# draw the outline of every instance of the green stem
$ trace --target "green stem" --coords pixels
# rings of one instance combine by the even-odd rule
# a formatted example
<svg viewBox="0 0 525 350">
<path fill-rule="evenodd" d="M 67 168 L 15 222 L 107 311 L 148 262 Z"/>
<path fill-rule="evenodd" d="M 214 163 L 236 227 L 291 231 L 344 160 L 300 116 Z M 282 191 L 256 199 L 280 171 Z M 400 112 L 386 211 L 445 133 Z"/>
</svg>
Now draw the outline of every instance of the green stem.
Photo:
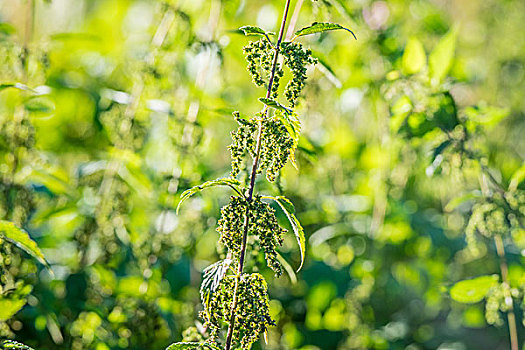
<svg viewBox="0 0 525 350">
<path fill-rule="evenodd" d="M 233 333 L 235 325 L 236 317 L 235 311 L 237 307 L 238 299 L 239 282 L 243 272 L 245 260 L 245 256 L 247 245 L 247 240 L 249 224 L 249 205 L 253 199 L 253 195 L 261 151 L 263 125 L 261 120 L 259 124 L 254 160 L 251 173 L 250 182 L 245 213 L 245 221 L 243 227 L 243 235 L 238 268 L 231 310 L 230 320 L 226 339 L 225 350 L 230 350 L 232 342 Z M 281 43 L 283 38 L 289 9 L 291 0 L 286 0 L 280 29 L 278 39 L 275 50 L 271 73 L 266 94 L 266 98 L 270 98 L 278 61 Z M 266 112 L 266 119 L 269 115 L 269 110 L 267 107 Z"/>
</svg>

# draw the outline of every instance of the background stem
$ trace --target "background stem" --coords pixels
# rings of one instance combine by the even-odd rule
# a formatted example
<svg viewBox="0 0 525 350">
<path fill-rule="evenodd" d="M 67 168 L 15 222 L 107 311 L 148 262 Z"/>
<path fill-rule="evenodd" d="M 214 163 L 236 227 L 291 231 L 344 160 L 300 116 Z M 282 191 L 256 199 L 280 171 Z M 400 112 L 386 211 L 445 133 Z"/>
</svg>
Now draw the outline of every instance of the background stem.
<svg viewBox="0 0 525 350">
<path fill-rule="evenodd" d="M 226 339 L 225 350 L 230 350 L 231 346 L 236 317 L 235 311 L 238 301 L 238 292 L 240 279 L 243 272 L 244 266 L 247 243 L 247 239 L 249 223 L 249 205 L 252 201 L 261 149 L 263 125 L 260 119 L 257 137 L 257 141 L 254 160 L 251 173 L 249 190 L 247 199 L 247 203 L 245 213 L 245 220 L 243 228 L 243 236 L 238 268 L 231 310 L 231 315 Z M 283 38 L 289 9 L 291 0 L 286 0 L 280 29 L 278 39 L 275 50 L 271 73 L 266 94 L 266 98 L 270 97 L 275 76 L 281 43 Z M 266 108 L 266 112 L 265 117 L 267 118 L 269 114 L 269 108 Z"/>
</svg>

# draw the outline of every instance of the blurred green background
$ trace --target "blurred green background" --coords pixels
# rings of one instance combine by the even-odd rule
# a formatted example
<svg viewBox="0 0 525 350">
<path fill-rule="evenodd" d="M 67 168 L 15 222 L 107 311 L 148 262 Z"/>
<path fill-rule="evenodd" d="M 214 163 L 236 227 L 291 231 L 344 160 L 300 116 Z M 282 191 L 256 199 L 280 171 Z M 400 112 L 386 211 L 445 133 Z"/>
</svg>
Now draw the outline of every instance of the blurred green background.
<svg viewBox="0 0 525 350">
<path fill-rule="evenodd" d="M 8 243 L 0 242 L 1 291 L 0 336 L 16 339 L 38 349 L 162 349 L 180 338 L 184 329 L 195 324 L 200 304 L 198 291 L 202 269 L 218 259 L 216 223 L 229 195 L 226 189 L 212 189 L 189 200 L 177 216 L 174 210 L 184 189 L 229 174 L 229 132 L 236 127 L 230 112 L 238 110 L 247 115 L 259 112 L 264 89 L 252 85 L 241 49 L 249 41 L 236 28 L 250 24 L 277 32 L 284 1 L 158 0 L 0 0 L 0 217 L 25 228 L 44 251 L 54 274 Z M 296 155 L 299 171 L 287 164 L 276 187 L 261 182 L 258 188 L 269 194 L 283 193 L 294 202 L 307 236 L 307 258 L 302 272 L 275 279 L 269 271 L 261 271 L 269 281 L 272 313 L 278 324 L 269 331 L 268 344 L 256 343 L 254 349 L 448 349 L 509 349 L 507 319 L 499 326 L 486 324 L 483 301 L 465 304 L 452 300 L 448 289 L 458 280 L 500 272 L 493 241 L 483 240 L 484 253 L 474 259 L 465 254 L 465 228 L 473 202 L 465 202 L 452 211 L 446 205 L 459 195 L 479 193 L 478 167 L 461 163 L 456 155 L 436 162 L 440 136 L 433 133 L 408 138 L 391 131 L 391 97 L 406 87 L 391 82 L 427 69 L 426 58 L 402 61 L 409 41 L 429 54 L 444 36 L 454 34 L 455 53 L 441 88 L 449 90 L 459 108 L 475 105 L 477 110 L 489 109 L 489 119 L 476 129 L 474 146 L 486 155 L 487 165 L 496 179 L 506 186 L 525 160 L 525 1 L 521 0 L 394 0 L 388 1 L 292 0 L 292 10 L 300 9 L 296 29 L 314 22 L 337 22 L 355 31 L 357 42 L 345 32 L 324 33 L 303 40 L 323 63 L 308 70 L 309 82 L 297 111 L 304 127 Z M 514 300 L 521 348 L 525 339 L 522 306 L 525 281 L 525 233 L 506 242 L 510 284 L 522 293 Z M 293 235 L 287 236 L 281 252 L 294 269 L 300 260 Z"/>
</svg>

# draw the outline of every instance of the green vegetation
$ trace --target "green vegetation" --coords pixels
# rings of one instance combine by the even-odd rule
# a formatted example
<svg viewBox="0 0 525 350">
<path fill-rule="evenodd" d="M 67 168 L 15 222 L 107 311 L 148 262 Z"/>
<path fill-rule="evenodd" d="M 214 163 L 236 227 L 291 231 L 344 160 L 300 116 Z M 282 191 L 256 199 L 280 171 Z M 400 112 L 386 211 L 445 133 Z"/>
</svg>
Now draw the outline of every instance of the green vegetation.
<svg viewBox="0 0 525 350">
<path fill-rule="evenodd" d="M 525 38 L 525 4 L 521 1 L 350 1 L 334 0 L 226 1 L 18 0 L 0 4 L 0 349 L 302 349 L 522 349 L 525 343 L 525 198 Z"/>
</svg>

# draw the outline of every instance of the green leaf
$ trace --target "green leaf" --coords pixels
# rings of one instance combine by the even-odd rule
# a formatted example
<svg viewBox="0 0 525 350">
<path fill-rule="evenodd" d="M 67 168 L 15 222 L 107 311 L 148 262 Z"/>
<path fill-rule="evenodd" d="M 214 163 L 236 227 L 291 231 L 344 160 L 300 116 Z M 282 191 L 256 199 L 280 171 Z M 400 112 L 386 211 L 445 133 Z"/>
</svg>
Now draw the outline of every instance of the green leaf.
<svg viewBox="0 0 525 350">
<path fill-rule="evenodd" d="M 219 350 L 221 349 L 211 344 L 192 342 L 178 342 L 180 343 L 175 343 L 166 348 L 165 350 L 182 350 L 193 349 L 197 349 L 200 347 L 205 347 L 212 350 Z"/>
<path fill-rule="evenodd" d="M 457 33 L 455 29 L 453 29 L 446 34 L 438 43 L 429 56 L 429 75 L 432 85 L 439 85 L 446 76 L 452 65 L 456 43 L 456 39 Z"/>
<path fill-rule="evenodd" d="M 463 303 L 476 303 L 484 299 L 484 298 L 491 287 L 497 284 L 498 280 L 498 275 L 487 275 L 485 276 L 481 276 L 473 279 L 465 280 L 458 282 L 451 288 L 450 293 L 452 299 L 458 302 Z"/>
<path fill-rule="evenodd" d="M 222 280 L 225 276 L 232 262 L 232 259 L 225 259 L 208 266 L 204 271 L 203 280 L 201 284 L 200 293 L 203 304 L 207 305 L 211 296 L 218 288 Z"/>
<path fill-rule="evenodd" d="M 220 178 L 222 179 L 211 180 L 197 186 L 195 186 L 185 191 L 181 195 L 181 199 L 178 204 L 176 211 L 178 213 L 179 209 L 183 202 L 195 194 L 207 188 L 217 186 L 228 186 L 235 190 L 239 195 L 243 196 L 242 191 L 241 184 L 238 180 L 230 178 Z"/>
<path fill-rule="evenodd" d="M 267 32 L 262 29 L 262 28 L 255 26 L 242 26 L 244 27 L 240 27 L 239 30 L 243 31 L 246 36 L 253 35 L 267 36 L 268 35 L 274 35 L 274 33 L 272 32 Z"/>
<path fill-rule="evenodd" d="M 182 342 L 178 343 L 175 343 L 166 348 L 166 350 L 179 350 L 192 349 L 196 349 L 202 345 L 201 343 L 193 342 Z"/>
<path fill-rule="evenodd" d="M 335 30 L 341 30 L 339 29 L 345 30 L 351 33 L 353 37 L 357 40 L 357 39 L 355 35 L 351 30 L 340 25 L 335 23 L 321 23 L 315 22 L 311 25 L 303 28 L 294 33 L 296 34 L 295 35 L 294 40 L 296 36 L 297 37 L 328 31 Z"/>
<path fill-rule="evenodd" d="M 419 72 L 423 69 L 426 64 L 426 55 L 422 44 L 419 40 L 415 38 L 410 38 L 406 46 L 402 59 L 402 70 L 404 74 L 409 75 L 414 74 Z"/>
<path fill-rule="evenodd" d="M 40 262 L 47 267 L 49 266 L 43 254 L 37 244 L 32 240 L 27 232 L 19 228 L 13 223 L 8 221 L 0 220 L 0 236 L 3 237 L 8 241 L 22 249 L 35 258 Z"/>
<path fill-rule="evenodd" d="M 285 214 L 292 228 L 300 249 L 301 259 L 301 263 L 296 272 L 300 271 L 304 263 L 306 246 L 305 240 L 304 231 L 300 223 L 296 217 L 294 213 L 294 208 L 292 203 L 288 199 L 283 196 L 273 197 L 269 196 L 263 198 L 268 198 L 274 200 L 281 208 Z"/>
<path fill-rule="evenodd" d="M 289 159 L 292 165 L 297 169 L 297 165 L 295 159 L 295 151 L 298 145 L 301 126 L 300 120 L 296 114 L 292 112 L 293 113 L 276 113 L 276 115 L 283 124 L 293 141 L 292 147 L 290 148 Z"/>
<path fill-rule="evenodd" d="M 293 113 L 293 110 L 282 105 L 278 102 L 272 99 L 266 98 L 259 98 L 259 101 L 269 107 L 275 108 L 275 109 L 283 111 L 287 113 Z"/>
<path fill-rule="evenodd" d="M 10 319 L 26 304 L 26 300 L 24 299 L 7 299 L 1 298 L 0 301 L 0 321 L 6 321 Z"/>
</svg>

